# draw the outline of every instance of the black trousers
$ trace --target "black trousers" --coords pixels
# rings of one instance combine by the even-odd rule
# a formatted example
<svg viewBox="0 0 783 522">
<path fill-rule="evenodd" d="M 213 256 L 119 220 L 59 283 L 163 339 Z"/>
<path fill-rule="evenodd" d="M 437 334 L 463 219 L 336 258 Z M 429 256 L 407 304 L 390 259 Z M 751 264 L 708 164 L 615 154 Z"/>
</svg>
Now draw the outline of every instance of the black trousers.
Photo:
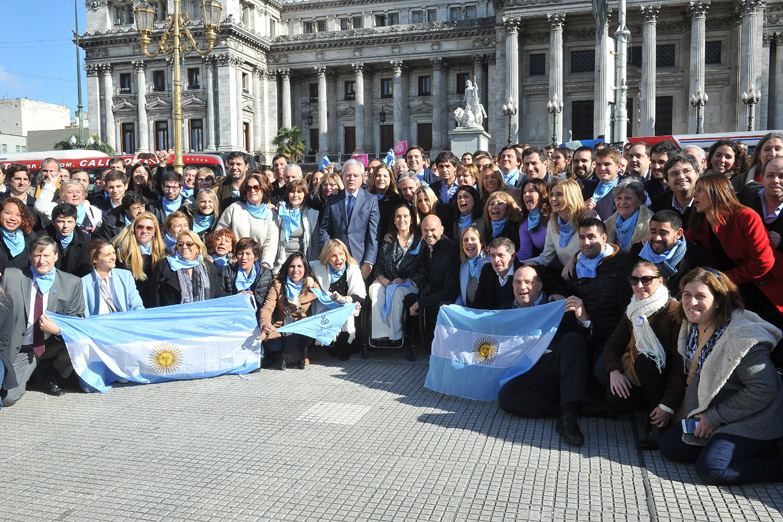
<svg viewBox="0 0 783 522">
<path fill-rule="evenodd" d="M 634 362 L 634 369 L 639 380 L 641 386 L 631 385 L 631 392 L 628 398 L 623 398 L 612 393 L 609 387 L 606 388 L 606 401 L 619 413 L 629 413 L 639 411 L 652 411 L 660 403 L 665 390 L 669 368 L 665 367 L 660 374 L 654 361 L 640 353 Z"/>
<path fill-rule="evenodd" d="M 498 399 L 501 408 L 509 413 L 530 418 L 557 416 L 568 413 L 577 414 L 581 402 L 586 398 L 586 383 L 588 368 L 588 357 L 587 342 L 584 336 L 575 332 L 565 334 L 559 343 L 550 345 L 550 352 L 545 353 L 529 371 L 511 380 L 500 389 Z"/>
</svg>

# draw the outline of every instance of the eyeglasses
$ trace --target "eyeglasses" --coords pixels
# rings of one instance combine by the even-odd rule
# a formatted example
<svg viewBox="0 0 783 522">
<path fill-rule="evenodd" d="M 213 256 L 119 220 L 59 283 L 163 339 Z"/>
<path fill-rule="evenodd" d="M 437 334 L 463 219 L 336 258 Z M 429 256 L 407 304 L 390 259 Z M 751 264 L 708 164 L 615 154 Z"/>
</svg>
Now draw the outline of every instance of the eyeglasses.
<svg viewBox="0 0 783 522">
<path fill-rule="evenodd" d="M 636 287 L 640 281 L 644 287 L 646 287 L 651 285 L 654 280 L 659 278 L 661 276 L 643 276 L 641 277 L 631 276 L 627 279 L 632 286 Z"/>
<path fill-rule="evenodd" d="M 189 248 L 193 247 L 196 244 L 192 241 L 178 241 L 176 244 L 177 247 L 181 247 L 186 246 Z"/>
<path fill-rule="evenodd" d="M 164 185 L 163 188 L 164 191 L 172 191 L 180 189 L 180 187 L 178 186 L 170 186 Z"/>
<path fill-rule="evenodd" d="M 154 226 L 148 226 L 140 225 L 136 225 L 135 229 L 140 231 L 145 230 L 149 232 L 155 231 L 154 230 Z"/>
<path fill-rule="evenodd" d="M 261 186 L 259 185 L 247 185 L 246 188 L 249 191 L 257 192 L 261 190 Z"/>
</svg>

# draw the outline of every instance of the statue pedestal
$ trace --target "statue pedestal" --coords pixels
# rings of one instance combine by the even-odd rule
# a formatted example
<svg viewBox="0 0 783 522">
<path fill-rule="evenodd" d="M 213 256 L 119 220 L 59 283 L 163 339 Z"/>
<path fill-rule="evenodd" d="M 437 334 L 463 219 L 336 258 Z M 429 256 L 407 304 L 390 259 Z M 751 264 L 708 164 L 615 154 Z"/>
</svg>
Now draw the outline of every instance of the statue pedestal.
<svg viewBox="0 0 783 522">
<path fill-rule="evenodd" d="M 490 134 L 480 127 L 472 128 L 457 127 L 449 132 L 451 143 L 451 150 L 459 159 L 466 152 L 473 153 L 478 150 L 488 151 Z"/>
</svg>

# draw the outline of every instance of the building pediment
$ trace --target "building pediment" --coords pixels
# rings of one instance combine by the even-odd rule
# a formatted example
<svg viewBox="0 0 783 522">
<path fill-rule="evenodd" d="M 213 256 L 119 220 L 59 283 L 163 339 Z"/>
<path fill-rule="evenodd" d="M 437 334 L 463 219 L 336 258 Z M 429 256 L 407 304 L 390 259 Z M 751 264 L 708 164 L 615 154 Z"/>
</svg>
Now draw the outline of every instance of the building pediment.
<svg viewBox="0 0 783 522">
<path fill-rule="evenodd" d="M 356 112 L 354 107 L 355 106 L 351 105 L 339 109 L 337 112 L 338 116 L 343 117 L 355 117 Z"/>
<path fill-rule="evenodd" d="M 147 109 L 170 109 L 171 105 L 170 101 L 164 99 L 158 96 L 154 96 L 152 97 L 148 97 L 147 102 Z"/>
<path fill-rule="evenodd" d="M 115 97 L 114 101 L 113 108 L 116 111 L 131 110 L 135 110 L 137 105 L 131 102 L 128 98 L 122 97 Z"/>
<path fill-rule="evenodd" d="M 183 97 L 182 104 L 182 108 L 194 108 L 192 109 L 201 108 L 206 108 L 206 102 L 199 97 L 193 95 Z"/>
<path fill-rule="evenodd" d="M 432 114 L 433 108 L 432 104 L 427 102 L 421 102 L 417 104 L 411 104 L 410 112 L 414 114 Z"/>
</svg>

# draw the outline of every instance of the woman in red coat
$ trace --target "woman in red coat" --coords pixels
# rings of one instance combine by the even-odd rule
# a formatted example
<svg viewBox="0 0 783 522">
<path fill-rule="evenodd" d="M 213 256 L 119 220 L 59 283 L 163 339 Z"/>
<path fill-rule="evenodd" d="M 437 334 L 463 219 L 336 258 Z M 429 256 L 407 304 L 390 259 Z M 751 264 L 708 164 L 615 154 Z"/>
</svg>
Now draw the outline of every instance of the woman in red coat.
<svg viewBox="0 0 783 522">
<path fill-rule="evenodd" d="M 763 222 L 757 213 L 739 203 L 733 191 L 730 181 L 722 175 L 707 175 L 697 181 L 693 197 L 694 213 L 685 238 L 700 244 L 712 253 L 713 267 L 724 272 L 739 287 L 747 309 L 758 313 L 762 318 L 779 327 L 783 327 L 783 254 L 773 249 Z"/>
</svg>

